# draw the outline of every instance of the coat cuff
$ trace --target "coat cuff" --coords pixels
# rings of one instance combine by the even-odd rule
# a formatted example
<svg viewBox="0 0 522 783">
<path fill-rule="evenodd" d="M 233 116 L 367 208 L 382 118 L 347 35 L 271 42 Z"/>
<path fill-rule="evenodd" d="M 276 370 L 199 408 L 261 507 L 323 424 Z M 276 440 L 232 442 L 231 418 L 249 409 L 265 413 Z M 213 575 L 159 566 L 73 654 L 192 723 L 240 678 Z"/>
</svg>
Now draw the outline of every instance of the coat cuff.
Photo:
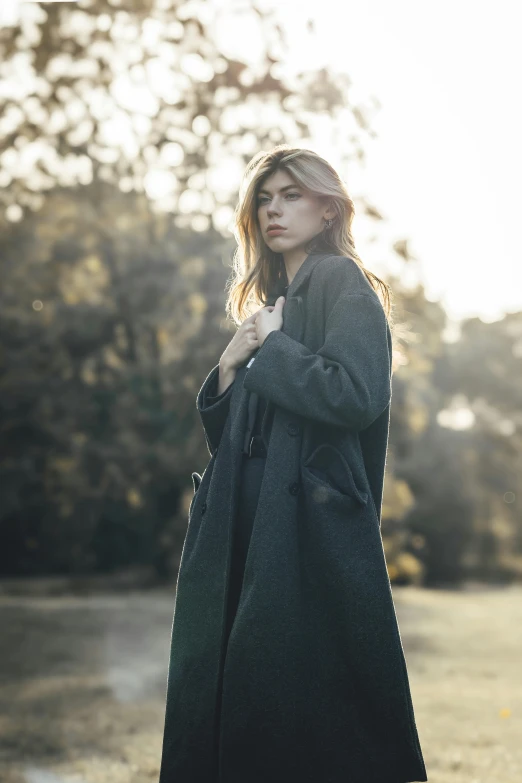
<svg viewBox="0 0 522 783">
<path fill-rule="evenodd" d="M 218 447 L 229 412 L 234 380 L 222 393 L 218 395 L 219 367 L 219 362 L 209 373 L 197 395 L 196 404 L 202 423 L 208 448 L 211 455 Z"/>
</svg>

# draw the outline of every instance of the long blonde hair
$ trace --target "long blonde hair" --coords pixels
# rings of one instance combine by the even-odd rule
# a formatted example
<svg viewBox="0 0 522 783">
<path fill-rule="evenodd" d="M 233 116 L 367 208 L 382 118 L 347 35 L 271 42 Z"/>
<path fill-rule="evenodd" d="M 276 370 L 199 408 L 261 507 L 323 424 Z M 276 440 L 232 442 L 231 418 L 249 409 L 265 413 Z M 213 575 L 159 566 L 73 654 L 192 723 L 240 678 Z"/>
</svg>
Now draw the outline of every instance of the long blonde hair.
<svg viewBox="0 0 522 783">
<path fill-rule="evenodd" d="M 280 289 L 284 266 L 282 254 L 272 251 L 264 242 L 257 215 L 257 194 L 264 181 L 277 170 L 286 170 L 296 183 L 311 191 L 317 196 L 327 198 L 335 210 L 336 215 L 332 226 L 313 237 L 307 248 L 307 252 L 326 252 L 351 258 L 359 266 L 378 295 L 393 335 L 394 324 L 392 291 L 389 285 L 365 267 L 355 249 L 351 228 L 355 212 L 354 203 L 345 185 L 332 165 L 312 150 L 281 144 L 268 151 L 259 151 L 247 165 L 240 188 L 238 202 L 235 210 L 234 235 L 238 244 L 233 256 L 232 275 L 227 285 L 226 313 L 238 327 L 242 321 L 258 308 L 266 305 Z"/>
</svg>

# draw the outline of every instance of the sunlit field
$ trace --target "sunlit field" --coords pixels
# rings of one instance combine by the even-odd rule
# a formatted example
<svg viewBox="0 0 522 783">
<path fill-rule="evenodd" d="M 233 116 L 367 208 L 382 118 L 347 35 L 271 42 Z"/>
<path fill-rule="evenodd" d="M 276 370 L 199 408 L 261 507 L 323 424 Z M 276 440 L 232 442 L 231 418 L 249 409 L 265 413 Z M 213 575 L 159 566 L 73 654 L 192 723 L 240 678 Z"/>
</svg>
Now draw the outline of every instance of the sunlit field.
<svg viewBox="0 0 522 783">
<path fill-rule="evenodd" d="M 173 601 L 172 590 L 126 593 L 106 593 L 88 596 L 5 596 L 0 597 L 1 649 L 1 725 L 2 783 L 138 783 L 158 780 L 168 653 Z M 408 665 L 417 721 L 430 783 L 518 783 L 522 778 L 522 681 L 520 675 L 520 652 L 522 645 L 522 588 L 495 589 L 487 588 L 456 592 L 394 587 L 394 594 Z"/>
</svg>

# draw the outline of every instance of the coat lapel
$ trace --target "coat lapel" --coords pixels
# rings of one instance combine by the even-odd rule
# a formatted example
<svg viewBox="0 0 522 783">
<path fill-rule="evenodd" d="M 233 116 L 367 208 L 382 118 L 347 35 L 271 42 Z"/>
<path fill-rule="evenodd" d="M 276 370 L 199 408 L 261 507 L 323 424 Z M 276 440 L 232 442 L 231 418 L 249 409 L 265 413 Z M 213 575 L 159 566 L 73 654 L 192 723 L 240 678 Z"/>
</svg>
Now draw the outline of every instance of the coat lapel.
<svg viewBox="0 0 522 783">
<path fill-rule="evenodd" d="M 288 298 L 295 296 L 308 278 L 316 264 L 331 255 L 323 252 L 316 252 L 308 255 L 299 268 L 288 288 Z"/>
<path fill-rule="evenodd" d="M 296 341 L 302 341 L 304 335 L 305 321 L 305 313 L 303 296 L 298 293 L 302 288 L 316 265 L 331 254 L 322 253 L 310 253 L 303 262 L 288 287 L 283 310 L 283 320 L 282 331 Z M 268 447 L 268 442 L 274 410 L 274 405 L 268 400 L 264 413 L 261 426 L 261 434 L 266 447 Z"/>
<path fill-rule="evenodd" d="M 316 252 L 308 255 L 301 265 L 288 287 L 285 304 L 283 308 L 283 320 L 282 331 L 294 340 L 301 341 L 304 335 L 305 321 L 305 315 L 304 300 L 301 292 L 313 269 L 320 262 L 331 255 L 323 252 Z M 248 372 L 248 362 L 237 370 L 231 408 L 234 413 L 234 420 L 232 424 L 231 434 L 235 448 L 241 451 L 246 447 L 255 418 L 255 409 L 254 404 L 258 401 L 252 398 L 248 391 L 243 386 L 244 375 Z M 261 433 L 266 446 L 268 446 L 270 427 L 274 411 L 274 405 L 268 400 L 264 413 L 261 428 Z"/>
<path fill-rule="evenodd" d="M 302 339 L 304 328 L 304 306 L 302 296 L 294 294 L 292 295 L 287 295 L 283 311 L 283 322 L 282 331 L 293 339 L 299 341 Z M 261 427 L 261 434 L 265 445 L 268 449 L 268 440 L 275 407 L 271 401 L 267 401 L 262 420 Z M 247 433 L 247 439 L 250 433 Z"/>
</svg>

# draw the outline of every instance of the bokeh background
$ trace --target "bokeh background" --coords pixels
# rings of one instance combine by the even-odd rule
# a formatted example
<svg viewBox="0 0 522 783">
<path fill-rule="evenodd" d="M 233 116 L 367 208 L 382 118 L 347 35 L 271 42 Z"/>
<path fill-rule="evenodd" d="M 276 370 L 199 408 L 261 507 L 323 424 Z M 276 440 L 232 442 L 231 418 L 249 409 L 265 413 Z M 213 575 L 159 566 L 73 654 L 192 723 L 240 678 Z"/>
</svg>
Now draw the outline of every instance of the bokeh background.
<svg viewBox="0 0 522 783">
<path fill-rule="evenodd" d="M 430 783 L 519 783 L 522 772 L 522 685 L 519 670 L 522 636 L 522 267 L 519 240 L 522 120 L 518 85 L 522 64 L 518 35 L 522 14 L 518 4 L 388 2 L 264 2 L 145 0 L 34 2 L 1 1 L 0 24 L 0 763 L 2 781 L 34 783 L 148 781 L 158 778 L 175 580 L 193 491 L 190 473 L 204 469 L 209 457 L 195 405 L 197 390 L 233 335 L 223 309 L 233 250 L 232 221 L 241 175 L 252 154 L 282 142 L 311 147 L 337 166 L 357 206 L 354 233 L 359 256 L 394 288 L 396 318 L 409 325 L 404 362 L 394 375 L 382 532 Z"/>
</svg>

